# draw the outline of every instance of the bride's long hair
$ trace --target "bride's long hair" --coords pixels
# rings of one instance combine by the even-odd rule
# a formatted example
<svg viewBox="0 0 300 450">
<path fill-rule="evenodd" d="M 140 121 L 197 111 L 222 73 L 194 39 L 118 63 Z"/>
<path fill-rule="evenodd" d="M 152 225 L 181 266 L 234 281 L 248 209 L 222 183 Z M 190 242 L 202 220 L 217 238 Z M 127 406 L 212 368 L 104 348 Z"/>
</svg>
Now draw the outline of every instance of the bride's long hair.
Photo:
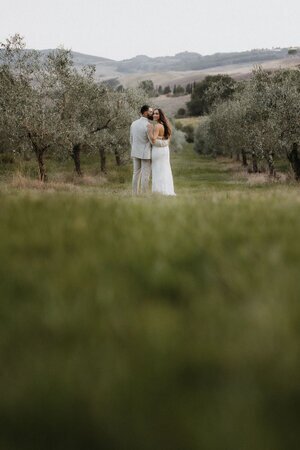
<svg viewBox="0 0 300 450">
<path fill-rule="evenodd" d="M 159 121 L 163 126 L 164 128 L 164 137 L 165 139 L 169 139 L 170 138 L 172 133 L 172 129 L 170 123 L 165 114 L 160 108 L 155 108 L 154 111 L 158 111 L 160 116 Z"/>
</svg>

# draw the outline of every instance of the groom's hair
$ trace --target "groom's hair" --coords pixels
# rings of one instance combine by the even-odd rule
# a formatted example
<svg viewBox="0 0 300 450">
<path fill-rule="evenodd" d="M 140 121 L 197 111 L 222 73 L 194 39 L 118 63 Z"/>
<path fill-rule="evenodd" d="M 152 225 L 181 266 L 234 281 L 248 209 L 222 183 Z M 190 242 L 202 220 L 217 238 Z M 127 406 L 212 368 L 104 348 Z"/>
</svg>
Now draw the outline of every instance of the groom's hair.
<svg viewBox="0 0 300 450">
<path fill-rule="evenodd" d="M 143 105 L 141 108 L 140 112 L 142 113 L 140 114 L 143 114 L 147 111 L 149 110 L 149 105 Z"/>
</svg>

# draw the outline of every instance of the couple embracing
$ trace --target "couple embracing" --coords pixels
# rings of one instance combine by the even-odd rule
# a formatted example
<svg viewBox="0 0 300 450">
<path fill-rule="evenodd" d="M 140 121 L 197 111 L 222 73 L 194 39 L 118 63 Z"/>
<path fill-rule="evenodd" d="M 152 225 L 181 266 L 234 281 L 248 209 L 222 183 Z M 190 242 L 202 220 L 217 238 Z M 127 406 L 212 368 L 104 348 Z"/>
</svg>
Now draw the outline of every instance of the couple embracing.
<svg viewBox="0 0 300 450">
<path fill-rule="evenodd" d="M 152 172 L 152 192 L 166 195 L 175 196 L 172 172 L 170 162 L 169 142 L 171 137 L 172 130 L 169 122 L 162 110 L 159 108 L 152 109 L 149 105 L 144 105 L 141 109 L 141 117 L 132 123 L 130 130 L 131 156 L 133 159 L 133 179 L 132 186 L 134 195 L 147 193 L 149 185 L 150 176 Z"/>
</svg>

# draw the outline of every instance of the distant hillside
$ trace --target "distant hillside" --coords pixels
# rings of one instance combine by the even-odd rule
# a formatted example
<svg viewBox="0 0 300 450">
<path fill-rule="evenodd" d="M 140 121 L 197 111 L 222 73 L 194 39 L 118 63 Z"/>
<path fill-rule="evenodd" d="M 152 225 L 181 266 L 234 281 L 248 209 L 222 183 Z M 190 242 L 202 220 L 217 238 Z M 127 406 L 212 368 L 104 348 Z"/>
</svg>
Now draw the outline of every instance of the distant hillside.
<svg viewBox="0 0 300 450">
<path fill-rule="evenodd" d="M 218 53 L 211 55 L 203 55 L 191 52 L 184 52 L 171 56 L 156 57 L 152 58 L 144 55 L 140 55 L 133 58 L 121 61 L 116 61 L 106 58 L 84 54 L 72 51 L 75 67 L 80 68 L 85 65 L 94 65 L 96 69 L 96 75 L 99 80 L 111 80 L 113 86 L 120 83 L 126 86 L 135 86 L 139 81 L 147 79 L 152 79 L 155 85 L 160 85 L 185 83 L 199 80 L 208 74 L 213 73 L 227 73 L 236 78 L 246 78 L 251 72 L 254 65 L 259 64 L 272 70 L 274 68 L 295 66 L 300 63 L 300 53 L 293 56 L 288 55 L 289 48 L 277 48 L 275 49 L 257 49 L 249 51 L 226 53 Z M 41 50 L 42 54 L 47 55 L 51 50 Z"/>
<path fill-rule="evenodd" d="M 185 52 L 179 53 L 174 56 L 165 56 L 152 58 L 144 55 L 140 55 L 128 60 L 116 61 L 110 59 L 73 52 L 75 66 L 79 68 L 89 64 L 95 65 L 97 79 L 105 81 L 110 80 L 112 86 L 116 86 L 119 83 L 125 86 L 135 86 L 141 81 L 147 79 L 153 80 L 154 84 L 164 86 L 178 84 L 184 84 L 195 81 L 199 81 L 209 74 L 222 73 L 227 73 L 237 79 L 246 78 L 250 75 L 254 65 L 259 64 L 271 70 L 276 68 L 283 67 L 294 66 L 300 63 L 300 55 L 288 56 L 288 48 L 276 49 L 259 49 L 241 52 L 223 53 L 217 53 L 213 55 L 201 55 L 197 53 L 189 52 Z"/>
<path fill-rule="evenodd" d="M 149 72 L 182 71 L 197 70 L 201 70 L 214 67 L 220 67 L 226 65 L 249 63 L 257 63 L 285 58 L 288 54 L 288 48 L 281 49 L 260 49 L 242 52 L 224 53 L 219 53 L 204 56 L 198 53 L 186 52 L 179 53 L 174 56 L 157 57 L 153 58 L 144 55 L 140 55 L 128 60 L 120 61 L 117 66 L 117 70 L 122 73 Z"/>
</svg>

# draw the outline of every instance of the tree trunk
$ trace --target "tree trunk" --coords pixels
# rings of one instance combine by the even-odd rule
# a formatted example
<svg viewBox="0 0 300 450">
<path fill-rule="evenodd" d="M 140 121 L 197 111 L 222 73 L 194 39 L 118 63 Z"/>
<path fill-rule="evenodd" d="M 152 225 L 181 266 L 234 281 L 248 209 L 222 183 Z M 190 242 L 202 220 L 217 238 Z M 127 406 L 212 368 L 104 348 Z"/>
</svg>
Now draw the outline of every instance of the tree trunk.
<svg viewBox="0 0 300 450">
<path fill-rule="evenodd" d="M 273 177 L 277 176 L 276 175 L 274 160 L 274 155 L 273 151 L 270 151 L 268 154 L 268 161 L 269 175 Z"/>
<path fill-rule="evenodd" d="M 248 166 L 247 157 L 246 151 L 244 149 L 241 151 L 242 157 L 242 163 L 244 167 Z"/>
<path fill-rule="evenodd" d="M 75 166 L 75 169 L 78 175 L 80 176 L 84 175 L 83 174 L 81 170 L 81 161 L 80 156 L 81 148 L 81 144 L 76 144 L 73 146 L 73 150 L 71 156 L 73 158 Z"/>
<path fill-rule="evenodd" d="M 294 172 L 295 178 L 298 182 L 300 179 L 300 160 L 298 150 L 298 143 L 293 143 L 292 146 L 292 150 L 289 152 L 287 154 L 288 159 Z"/>
<path fill-rule="evenodd" d="M 37 150 L 36 153 L 39 169 L 40 176 L 40 180 L 43 182 L 46 182 L 48 178 L 47 177 L 44 161 L 44 157 L 43 159 L 44 154 L 43 150 Z"/>
<path fill-rule="evenodd" d="M 100 168 L 101 172 L 106 174 L 107 173 L 106 166 L 106 155 L 105 148 L 101 146 L 100 148 L 99 146 L 100 163 Z"/>
<path fill-rule="evenodd" d="M 236 155 L 236 161 L 239 162 L 240 160 L 240 152 L 237 152 Z"/>
<path fill-rule="evenodd" d="M 31 142 L 33 150 L 36 156 L 38 164 L 39 170 L 40 179 L 42 182 L 46 182 L 48 178 L 47 175 L 45 166 L 44 161 L 44 154 L 47 149 L 49 145 L 43 147 L 39 147 L 37 143 L 35 141 L 31 133 L 32 132 L 28 132 L 28 136 Z"/>
<path fill-rule="evenodd" d="M 258 173 L 258 169 L 257 156 L 254 150 L 252 150 L 252 165 L 253 173 Z"/>
<path fill-rule="evenodd" d="M 116 148 L 114 152 L 115 154 L 115 158 L 117 166 L 120 166 L 121 164 L 121 158 L 118 150 Z"/>
</svg>

